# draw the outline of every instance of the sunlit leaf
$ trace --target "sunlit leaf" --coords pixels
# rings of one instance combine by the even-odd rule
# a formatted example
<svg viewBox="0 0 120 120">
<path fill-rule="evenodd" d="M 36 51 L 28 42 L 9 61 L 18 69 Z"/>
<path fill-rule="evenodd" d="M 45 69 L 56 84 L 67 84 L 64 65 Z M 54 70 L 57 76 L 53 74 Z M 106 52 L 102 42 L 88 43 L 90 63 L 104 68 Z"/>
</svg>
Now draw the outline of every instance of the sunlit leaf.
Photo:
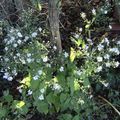
<svg viewBox="0 0 120 120">
<path fill-rule="evenodd" d="M 72 48 L 71 47 L 70 56 L 70 61 L 73 62 L 76 56 L 76 51 Z"/>
</svg>

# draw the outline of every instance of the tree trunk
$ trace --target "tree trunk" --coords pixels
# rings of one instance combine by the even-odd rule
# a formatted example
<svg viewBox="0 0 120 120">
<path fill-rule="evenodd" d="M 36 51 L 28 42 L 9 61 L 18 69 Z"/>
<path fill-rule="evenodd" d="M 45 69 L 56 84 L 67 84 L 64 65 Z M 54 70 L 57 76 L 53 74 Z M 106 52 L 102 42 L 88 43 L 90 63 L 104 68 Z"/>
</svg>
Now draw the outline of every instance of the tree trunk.
<svg viewBox="0 0 120 120">
<path fill-rule="evenodd" d="M 52 39 L 53 44 L 57 46 L 58 52 L 62 53 L 60 52 L 62 52 L 62 48 L 60 35 L 59 26 L 59 10 L 57 6 L 57 0 L 49 0 L 48 4 L 49 8 L 49 22 L 51 31 Z"/>
</svg>

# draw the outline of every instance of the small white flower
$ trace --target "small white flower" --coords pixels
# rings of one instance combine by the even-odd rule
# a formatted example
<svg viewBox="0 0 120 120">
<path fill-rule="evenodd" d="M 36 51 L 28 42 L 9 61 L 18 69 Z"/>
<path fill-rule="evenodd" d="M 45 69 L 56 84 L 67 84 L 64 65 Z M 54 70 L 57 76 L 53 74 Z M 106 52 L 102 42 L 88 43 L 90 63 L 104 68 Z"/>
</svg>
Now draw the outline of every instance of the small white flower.
<svg viewBox="0 0 120 120">
<path fill-rule="evenodd" d="M 33 91 L 32 93 L 32 90 L 28 90 L 28 95 L 32 95 Z"/>
<path fill-rule="evenodd" d="M 98 62 L 102 62 L 103 60 L 103 58 L 99 56 L 98 55 L 97 60 Z"/>
<path fill-rule="evenodd" d="M 47 62 L 48 61 L 48 57 L 47 56 L 43 58 L 43 62 Z"/>
<path fill-rule="evenodd" d="M 31 53 L 27 53 L 27 57 L 31 57 Z"/>
<path fill-rule="evenodd" d="M 32 59 L 31 58 L 27 58 L 27 62 L 30 63 L 32 62 Z"/>
<path fill-rule="evenodd" d="M 47 67 L 51 68 L 51 64 L 46 64 Z"/>
<path fill-rule="evenodd" d="M 65 58 L 67 58 L 69 56 L 67 52 L 64 53 Z"/>
<path fill-rule="evenodd" d="M 96 70 L 96 72 L 98 72 L 102 71 L 102 66 L 99 66 Z"/>
<path fill-rule="evenodd" d="M 21 87 L 17 87 L 18 90 L 21 94 L 22 92 L 22 88 Z"/>
<path fill-rule="evenodd" d="M 109 29 L 112 29 L 112 27 L 113 26 L 109 25 Z"/>
<path fill-rule="evenodd" d="M 43 89 L 42 89 L 39 91 L 43 94 L 45 91 L 44 87 Z"/>
<path fill-rule="evenodd" d="M 60 67 L 59 71 L 60 69 L 60 72 L 63 72 L 64 71 L 64 67 Z"/>
<path fill-rule="evenodd" d="M 92 9 L 92 14 L 95 15 L 96 15 L 96 10 L 94 9 Z"/>
<path fill-rule="evenodd" d="M 75 34 L 74 38 L 75 37 L 77 40 L 79 38 L 79 34 Z"/>
<path fill-rule="evenodd" d="M 44 100 L 44 97 L 42 93 L 38 98 L 40 100 Z"/>
<path fill-rule="evenodd" d="M 55 46 L 53 46 L 53 49 L 56 50 L 58 48 Z"/>
<path fill-rule="evenodd" d="M 4 74 L 3 78 L 6 79 L 8 79 L 9 75 L 9 73 L 4 73 Z"/>
<path fill-rule="evenodd" d="M 37 36 L 37 32 L 33 32 L 32 35 L 33 39 L 34 38 Z"/>
<path fill-rule="evenodd" d="M 20 53 L 17 53 L 16 56 L 20 57 Z"/>
<path fill-rule="evenodd" d="M 38 73 L 40 75 L 42 75 L 42 70 L 39 70 Z"/>
<path fill-rule="evenodd" d="M 107 53 L 105 56 L 104 54 L 104 59 L 109 59 L 110 57 L 109 53 L 108 55 Z"/>
<path fill-rule="evenodd" d="M 37 75 L 33 77 L 33 80 L 38 80 L 39 78 L 39 76 Z"/>
<path fill-rule="evenodd" d="M 17 33 L 18 37 L 23 37 L 21 33 L 19 32 Z"/>
<path fill-rule="evenodd" d="M 15 44 L 13 44 L 13 47 L 17 47 L 18 46 L 15 42 Z"/>
<path fill-rule="evenodd" d="M 8 81 L 12 81 L 13 80 L 13 76 L 12 78 L 11 76 L 7 78 Z"/>
<path fill-rule="evenodd" d="M 114 62 L 114 66 L 117 67 L 118 67 L 120 63 L 117 61 L 118 62 Z"/>
<path fill-rule="evenodd" d="M 29 38 L 30 37 L 26 36 L 25 37 L 24 41 L 26 42 Z"/>
<path fill-rule="evenodd" d="M 84 20 L 86 18 L 86 14 L 83 12 L 82 11 L 81 16 Z"/>
<path fill-rule="evenodd" d="M 76 70 L 76 74 L 80 76 L 82 73 L 79 69 L 77 72 Z"/>
<path fill-rule="evenodd" d="M 117 41 L 117 45 L 120 45 L 120 41 Z"/>
<path fill-rule="evenodd" d="M 59 90 L 57 91 L 61 90 L 61 86 L 59 84 L 55 83 L 56 84 L 53 84 L 52 90 Z"/>
<path fill-rule="evenodd" d="M 110 48 L 109 51 L 117 54 L 118 56 L 120 53 L 119 51 L 118 48 Z"/>
<path fill-rule="evenodd" d="M 110 67 L 112 65 L 108 62 L 104 64 L 107 66 L 105 67 Z"/>
<path fill-rule="evenodd" d="M 109 12 L 106 10 L 105 9 L 104 14 L 107 14 Z"/>
<path fill-rule="evenodd" d="M 41 32 L 42 30 L 41 26 L 40 28 L 37 29 Z"/>
<path fill-rule="evenodd" d="M 20 43 L 23 41 L 19 40 L 17 42 L 18 44 L 22 44 Z"/>
<path fill-rule="evenodd" d="M 6 50 L 4 51 L 8 51 L 8 47 L 3 48 Z"/>
<path fill-rule="evenodd" d="M 10 60 L 8 58 L 4 58 L 5 62 L 8 62 Z"/>
<path fill-rule="evenodd" d="M 103 50 L 104 46 L 100 44 L 97 46 L 97 47 L 99 51 Z"/>
<path fill-rule="evenodd" d="M 81 28 L 79 28 L 79 32 L 82 32 L 83 29 Z"/>
</svg>

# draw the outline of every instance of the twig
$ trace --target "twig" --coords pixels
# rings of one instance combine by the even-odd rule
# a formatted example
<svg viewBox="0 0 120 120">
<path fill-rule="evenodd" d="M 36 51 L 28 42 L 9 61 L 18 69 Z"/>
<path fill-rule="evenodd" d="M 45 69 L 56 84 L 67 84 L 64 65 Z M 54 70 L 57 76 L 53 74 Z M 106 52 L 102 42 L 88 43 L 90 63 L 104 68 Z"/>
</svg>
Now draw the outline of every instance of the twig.
<svg viewBox="0 0 120 120">
<path fill-rule="evenodd" d="M 113 104 L 111 103 L 107 100 L 101 96 L 97 96 L 100 98 L 111 106 L 118 114 L 120 117 L 120 113 L 115 106 L 111 105 Z"/>
</svg>

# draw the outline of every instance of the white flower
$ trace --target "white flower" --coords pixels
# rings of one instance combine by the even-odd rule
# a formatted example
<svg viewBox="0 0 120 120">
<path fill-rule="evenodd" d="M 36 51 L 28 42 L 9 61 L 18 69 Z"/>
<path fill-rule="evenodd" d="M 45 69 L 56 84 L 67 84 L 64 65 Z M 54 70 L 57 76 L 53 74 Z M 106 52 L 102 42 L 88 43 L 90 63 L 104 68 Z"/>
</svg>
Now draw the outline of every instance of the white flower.
<svg viewBox="0 0 120 120">
<path fill-rule="evenodd" d="M 38 73 L 40 75 L 42 75 L 42 70 L 39 70 Z"/>
<path fill-rule="evenodd" d="M 60 72 L 63 72 L 64 71 L 64 67 L 60 67 L 59 71 L 60 69 Z"/>
<path fill-rule="evenodd" d="M 97 47 L 99 51 L 103 50 L 104 46 L 100 44 L 97 46 Z"/>
<path fill-rule="evenodd" d="M 108 62 L 104 64 L 107 66 L 105 67 L 110 67 L 112 65 Z"/>
<path fill-rule="evenodd" d="M 109 25 L 109 29 L 112 29 L 112 27 L 113 26 Z"/>
<path fill-rule="evenodd" d="M 27 53 L 27 57 L 31 57 L 31 53 Z"/>
<path fill-rule="evenodd" d="M 22 92 L 22 88 L 21 87 L 17 87 L 18 90 L 21 94 Z"/>
<path fill-rule="evenodd" d="M 120 41 L 117 41 L 117 45 L 120 45 Z"/>
<path fill-rule="evenodd" d="M 19 32 L 17 33 L 18 37 L 23 37 L 21 33 Z"/>
<path fill-rule="evenodd" d="M 45 91 L 44 87 L 43 89 L 42 89 L 39 91 L 43 94 Z"/>
<path fill-rule="evenodd" d="M 81 16 L 84 20 L 86 18 L 86 14 L 83 12 L 82 11 Z"/>
<path fill-rule="evenodd" d="M 4 74 L 3 78 L 6 79 L 8 79 L 9 75 L 9 73 L 7 72 L 5 73 Z"/>
<path fill-rule="evenodd" d="M 26 42 L 29 38 L 30 37 L 26 36 L 25 37 L 24 41 Z"/>
<path fill-rule="evenodd" d="M 33 80 L 38 80 L 39 78 L 39 76 L 37 75 L 33 77 Z"/>
<path fill-rule="evenodd" d="M 53 84 L 52 90 L 59 90 L 57 91 L 61 90 L 61 86 L 59 84 L 55 83 L 56 84 Z"/>
<path fill-rule="evenodd" d="M 44 97 L 42 93 L 38 98 L 40 100 L 44 100 Z"/>
<path fill-rule="evenodd" d="M 6 52 L 8 49 L 8 47 L 3 48 L 5 49 Z"/>
<path fill-rule="evenodd" d="M 79 28 L 79 32 L 82 32 L 83 29 L 81 28 Z"/>
<path fill-rule="evenodd" d="M 108 44 L 106 45 L 109 45 L 109 41 L 108 38 L 104 38 L 104 42 Z"/>
<path fill-rule="evenodd" d="M 98 62 L 102 62 L 103 60 L 103 58 L 99 56 L 98 55 L 97 60 Z"/>
<path fill-rule="evenodd" d="M 17 53 L 16 56 L 20 57 L 20 53 Z"/>
<path fill-rule="evenodd" d="M 19 40 L 17 42 L 18 44 L 22 44 L 20 43 L 23 41 Z"/>
<path fill-rule="evenodd" d="M 51 68 L 51 64 L 46 64 L 47 67 Z"/>
<path fill-rule="evenodd" d="M 119 52 L 118 48 L 110 48 L 109 51 L 117 54 L 118 56 L 120 52 Z"/>
<path fill-rule="evenodd" d="M 12 78 L 11 76 L 7 78 L 8 81 L 12 81 L 13 80 L 13 76 Z"/>
<path fill-rule="evenodd" d="M 101 83 L 106 87 L 110 86 L 109 85 L 109 83 Z"/>
<path fill-rule="evenodd" d="M 96 72 L 98 72 L 102 71 L 102 66 L 99 66 L 96 70 Z"/>
<path fill-rule="evenodd" d="M 31 58 L 27 58 L 27 62 L 30 63 L 32 62 L 32 59 Z"/>
<path fill-rule="evenodd" d="M 32 93 L 32 90 L 28 90 L 28 95 L 32 95 L 33 91 Z"/>
<path fill-rule="evenodd" d="M 10 60 L 8 58 L 4 58 L 5 62 L 8 62 Z"/>
<path fill-rule="evenodd" d="M 47 56 L 43 58 L 43 62 L 47 62 L 48 61 L 48 57 Z"/>
<path fill-rule="evenodd" d="M 56 50 L 58 48 L 55 46 L 53 46 L 53 49 Z"/>
<path fill-rule="evenodd" d="M 80 76 L 82 73 L 79 69 L 77 72 L 76 70 L 76 74 Z"/>
<path fill-rule="evenodd" d="M 79 38 L 79 34 L 75 34 L 74 38 L 75 37 L 77 40 Z"/>
<path fill-rule="evenodd" d="M 104 14 L 107 14 L 109 12 L 106 10 L 105 9 Z"/>
<path fill-rule="evenodd" d="M 13 47 L 17 47 L 18 46 L 15 42 L 15 44 L 13 44 Z"/>
<path fill-rule="evenodd" d="M 37 36 L 37 32 L 33 32 L 32 35 L 33 38 Z"/>
<path fill-rule="evenodd" d="M 110 57 L 109 53 L 108 55 L 107 53 L 105 56 L 104 54 L 104 59 L 109 59 Z"/>
<path fill-rule="evenodd" d="M 118 62 L 114 62 L 114 66 L 117 67 L 118 67 L 120 63 L 117 61 Z"/>
<path fill-rule="evenodd" d="M 67 52 L 64 53 L 65 58 L 67 58 L 69 56 Z"/>
<path fill-rule="evenodd" d="M 92 9 L 92 14 L 95 15 L 96 15 L 96 10 L 94 9 Z"/>
<path fill-rule="evenodd" d="M 41 32 L 42 30 L 41 26 L 40 28 L 37 29 Z"/>
</svg>

